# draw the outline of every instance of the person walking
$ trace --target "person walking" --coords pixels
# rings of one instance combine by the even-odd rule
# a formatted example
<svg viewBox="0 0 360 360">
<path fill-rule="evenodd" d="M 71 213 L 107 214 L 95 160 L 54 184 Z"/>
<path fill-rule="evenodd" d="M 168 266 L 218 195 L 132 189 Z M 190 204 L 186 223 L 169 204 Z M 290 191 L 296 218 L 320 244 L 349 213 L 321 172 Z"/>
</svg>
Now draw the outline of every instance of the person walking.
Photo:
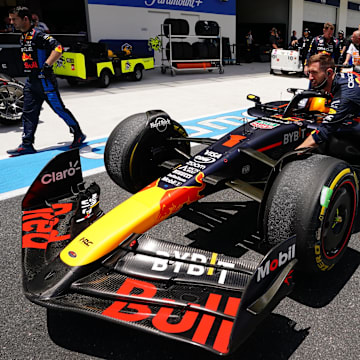
<svg viewBox="0 0 360 360">
<path fill-rule="evenodd" d="M 63 50 L 61 44 L 51 36 L 34 27 L 32 20 L 32 15 L 27 7 L 19 6 L 9 11 L 9 17 L 16 30 L 21 30 L 20 41 L 24 71 L 28 76 L 24 89 L 24 100 L 22 120 L 23 127 L 22 142 L 17 148 L 6 151 L 12 156 L 16 156 L 35 153 L 36 151 L 33 146 L 40 113 L 43 102 L 46 101 L 56 114 L 60 116 L 69 127 L 70 132 L 75 136 L 70 148 L 75 148 L 80 146 L 84 141 L 86 136 L 80 128 L 79 124 L 71 112 L 66 108 L 61 99 L 57 84 L 56 77 L 53 72 L 52 66 L 61 56 Z"/>
<path fill-rule="evenodd" d="M 307 66 L 307 62 L 310 57 L 315 54 L 324 53 L 329 54 L 334 60 L 337 64 L 340 56 L 339 40 L 333 36 L 334 34 L 334 25 L 328 22 L 324 24 L 323 30 L 323 34 L 317 36 L 313 38 L 308 51 L 307 58 L 304 65 L 304 73 L 307 74 L 308 72 Z"/>
</svg>

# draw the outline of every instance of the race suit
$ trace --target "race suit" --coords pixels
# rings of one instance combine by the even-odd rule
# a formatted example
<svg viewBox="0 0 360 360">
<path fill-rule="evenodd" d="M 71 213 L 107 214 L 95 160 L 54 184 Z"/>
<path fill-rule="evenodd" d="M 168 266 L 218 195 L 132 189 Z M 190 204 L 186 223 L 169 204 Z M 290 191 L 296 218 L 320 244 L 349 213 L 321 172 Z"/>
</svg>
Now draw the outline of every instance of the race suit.
<svg viewBox="0 0 360 360">
<path fill-rule="evenodd" d="M 326 40 L 323 35 L 320 35 L 313 38 L 308 51 L 307 58 L 305 65 L 307 65 L 307 62 L 312 55 L 322 53 L 326 53 L 330 55 L 331 55 L 335 62 L 337 64 L 340 56 L 339 40 L 335 38 L 331 38 L 330 42 L 326 42 Z"/>
<path fill-rule="evenodd" d="M 324 118 L 320 126 L 312 134 L 314 141 L 319 144 L 322 142 L 327 140 L 330 134 L 341 130 L 341 125 L 346 120 L 348 121 L 357 116 L 360 115 L 360 74 L 352 72 L 353 73 L 339 73 L 335 75 L 331 90 L 332 99 L 328 115 Z"/>
<path fill-rule="evenodd" d="M 64 105 L 59 94 L 56 78 L 51 69 L 49 74 L 45 75 L 41 70 L 45 62 L 52 50 L 62 53 L 62 46 L 56 39 L 38 29 L 32 27 L 26 32 L 21 34 L 20 41 L 24 71 L 28 76 L 24 89 L 24 100 L 22 120 L 23 126 L 23 144 L 34 143 L 34 136 L 38 123 L 42 104 L 45 100 L 49 105 L 66 123 L 70 128 L 70 133 L 76 133 L 81 132 L 79 125 L 77 121 L 72 114 Z"/>
</svg>

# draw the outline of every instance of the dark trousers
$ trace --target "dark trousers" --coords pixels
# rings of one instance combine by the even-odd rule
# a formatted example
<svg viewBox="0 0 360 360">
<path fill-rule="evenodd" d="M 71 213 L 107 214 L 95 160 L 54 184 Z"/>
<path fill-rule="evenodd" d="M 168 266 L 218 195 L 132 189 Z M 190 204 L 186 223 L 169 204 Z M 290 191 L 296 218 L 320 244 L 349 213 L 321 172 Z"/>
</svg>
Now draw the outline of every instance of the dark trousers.
<svg viewBox="0 0 360 360">
<path fill-rule="evenodd" d="M 80 132 L 80 125 L 70 111 L 66 108 L 61 99 L 58 89 L 57 81 L 55 76 L 53 76 L 49 79 L 31 77 L 27 79 L 24 89 L 24 100 L 22 120 L 23 128 L 23 143 L 25 144 L 34 143 L 34 136 L 39 120 L 40 113 L 43 102 L 46 101 L 56 114 L 60 116 L 70 128 L 70 132 L 73 133 Z"/>
</svg>

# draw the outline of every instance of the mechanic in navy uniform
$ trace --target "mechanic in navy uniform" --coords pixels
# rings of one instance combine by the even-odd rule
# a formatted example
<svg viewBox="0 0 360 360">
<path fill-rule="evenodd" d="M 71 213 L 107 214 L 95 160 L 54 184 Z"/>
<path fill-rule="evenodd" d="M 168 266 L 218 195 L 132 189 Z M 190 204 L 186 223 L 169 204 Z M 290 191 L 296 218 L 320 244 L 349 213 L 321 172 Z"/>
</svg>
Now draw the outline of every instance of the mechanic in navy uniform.
<svg viewBox="0 0 360 360">
<path fill-rule="evenodd" d="M 309 78 L 312 88 L 316 90 L 321 90 L 330 94 L 332 98 L 329 111 L 318 128 L 319 129 L 313 131 L 297 149 L 308 147 L 316 147 L 321 143 L 328 140 L 330 134 L 340 130 L 340 125 L 360 114 L 360 75 L 354 72 L 348 73 L 335 73 L 335 65 L 334 60 L 329 54 L 317 54 L 310 57 L 308 64 Z"/>
<path fill-rule="evenodd" d="M 59 93 L 56 78 L 53 72 L 52 66 L 61 56 L 63 50 L 61 44 L 51 36 L 34 27 L 32 20 L 32 15 L 28 8 L 19 6 L 9 12 L 10 19 L 16 30 L 21 30 L 20 41 L 24 71 L 28 76 L 24 89 L 24 100 L 22 120 L 23 128 L 22 142 L 16 149 L 6 151 L 11 155 L 15 156 L 34 153 L 37 151 L 33 148 L 34 136 L 38 123 L 42 104 L 45 100 L 55 112 L 55 113 L 61 117 L 70 128 L 70 132 L 75 136 L 70 148 L 79 147 L 84 141 L 86 137 L 81 130 L 78 122 L 69 110 L 64 106 Z"/>
<path fill-rule="evenodd" d="M 307 58 L 304 65 L 304 72 L 307 76 L 308 71 L 307 66 L 308 59 L 314 54 L 325 53 L 330 54 L 336 63 L 338 63 L 340 57 L 340 53 L 339 40 L 333 37 L 334 31 L 334 25 L 330 23 L 325 23 L 323 30 L 323 35 L 316 36 L 312 40 L 308 51 Z"/>
<path fill-rule="evenodd" d="M 309 29 L 305 28 L 303 32 L 303 36 L 297 40 L 291 41 L 291 45 L 294 49 L 295 47 L 299 48 L 299 50 L 303 66 L 304 66 L 305 62 L 312 39 L 312 37 Z"/>
<path fill-rule="evenodd" d="M 345 61 L 347 45 L 347 41 L 343 30 L 339 30 L 338 33 L 339 47 L 340 53 L 340 57 L 338 61 L 340 65 L 341 64 Z"/>
</svg>

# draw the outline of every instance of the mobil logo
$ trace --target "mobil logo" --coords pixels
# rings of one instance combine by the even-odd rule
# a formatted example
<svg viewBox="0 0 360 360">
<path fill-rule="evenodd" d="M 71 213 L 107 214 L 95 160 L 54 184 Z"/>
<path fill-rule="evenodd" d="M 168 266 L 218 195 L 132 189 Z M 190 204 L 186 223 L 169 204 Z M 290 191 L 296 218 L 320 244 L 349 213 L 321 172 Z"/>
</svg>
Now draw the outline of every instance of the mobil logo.
<svg viewBox="0 0 360 360">
<path fill-rule="evenodd" d="M 267 276 L 272 272 L 286 264 L 295 258 L 295 244 L 289 246 L 287 251 L 285 252 L 280 251 L 277 256 L 277 257 L 273 259 L 269 259 L 266 263 L 258 268 L 257 273 L 257 282 L 259 282 Z"/>
</svg>

